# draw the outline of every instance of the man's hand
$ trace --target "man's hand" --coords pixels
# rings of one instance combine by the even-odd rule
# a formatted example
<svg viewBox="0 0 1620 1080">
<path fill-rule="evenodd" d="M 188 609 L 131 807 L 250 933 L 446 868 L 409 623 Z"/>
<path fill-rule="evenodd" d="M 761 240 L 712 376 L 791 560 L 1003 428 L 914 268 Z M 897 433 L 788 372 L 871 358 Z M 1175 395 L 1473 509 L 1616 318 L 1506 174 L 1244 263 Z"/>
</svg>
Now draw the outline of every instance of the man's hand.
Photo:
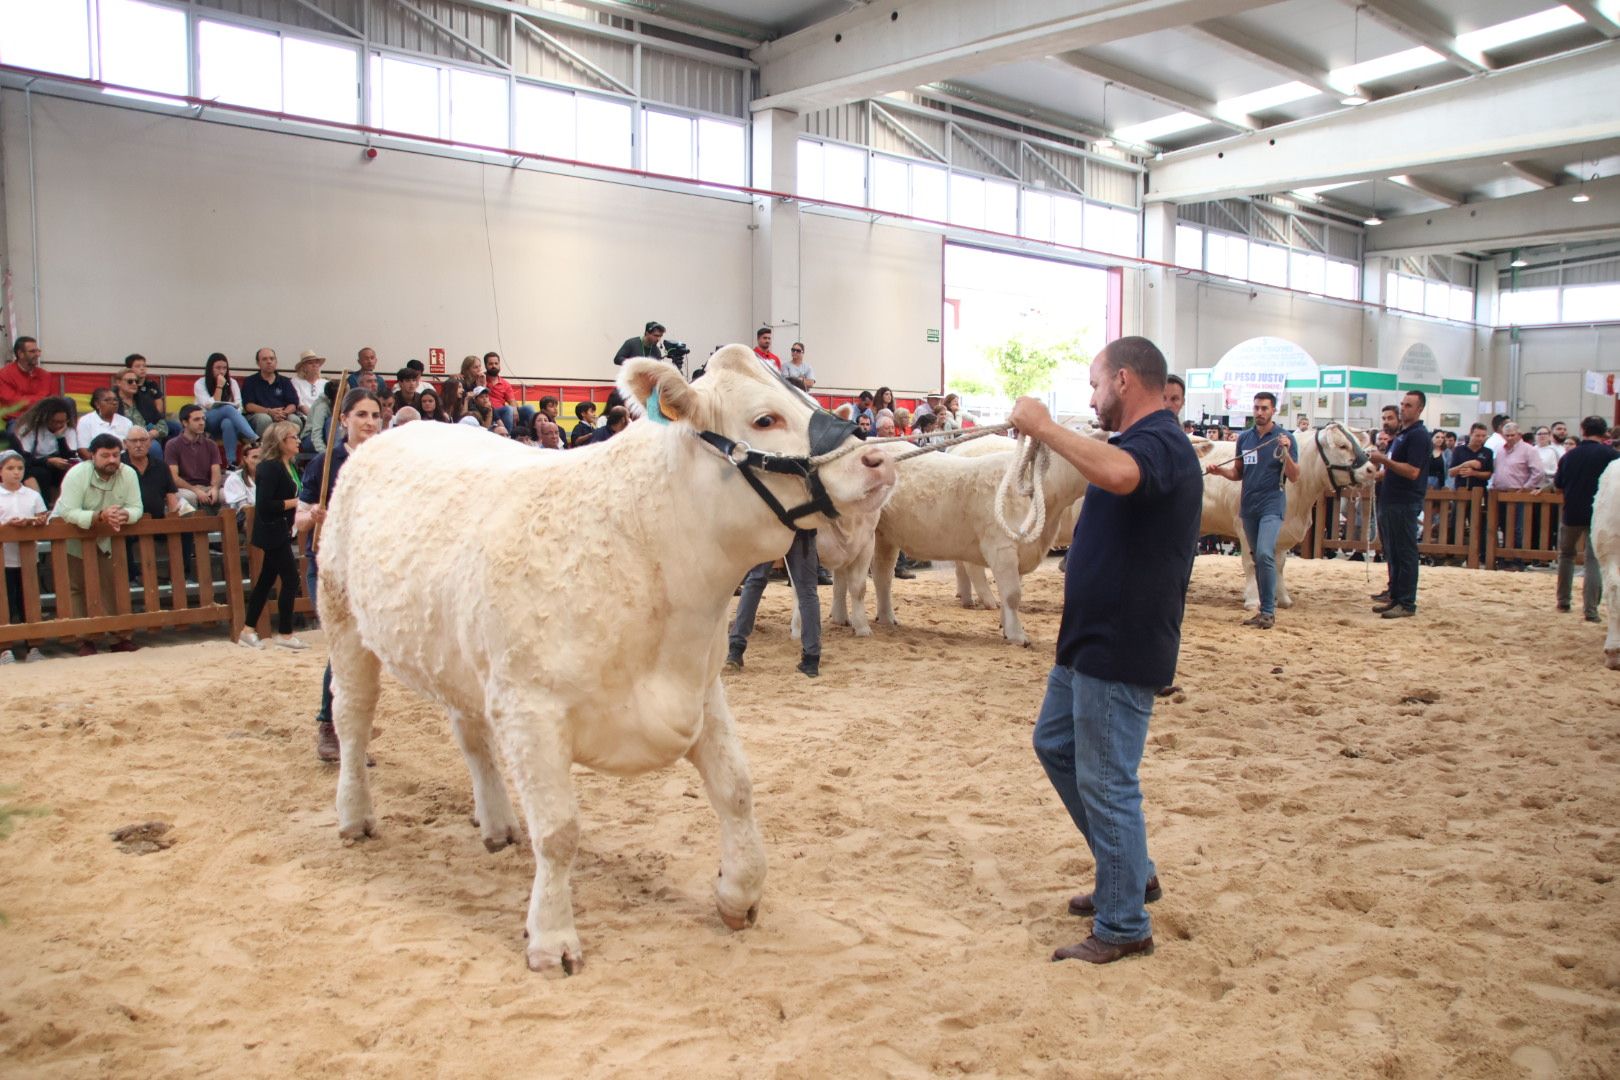
<svg viewBox="0 0 1620 1080">
<path fill-rule="evenodd" d="M 58 457 L 51 457 L 46 459 L 47 463 L 53 467 L 62 470 L 66 470 L 72 467 L 72 463 L 65 459 Z"/>
<path fill-rule="evenodd" d="M 1007 420 L 1023 434 L 1034 437 L 1052 422 L 1050 412 L 1040 400 L 1029 396 L 1024 396 L 1017 399 Z"/>
<path fill-rule="evenodd" d="M 1387 465 L 1392 460 L 1382 451 L 1374 449 L 1368 455 L 1370 461 L 1375 464 L 1381 466 Z"/>
</svg>

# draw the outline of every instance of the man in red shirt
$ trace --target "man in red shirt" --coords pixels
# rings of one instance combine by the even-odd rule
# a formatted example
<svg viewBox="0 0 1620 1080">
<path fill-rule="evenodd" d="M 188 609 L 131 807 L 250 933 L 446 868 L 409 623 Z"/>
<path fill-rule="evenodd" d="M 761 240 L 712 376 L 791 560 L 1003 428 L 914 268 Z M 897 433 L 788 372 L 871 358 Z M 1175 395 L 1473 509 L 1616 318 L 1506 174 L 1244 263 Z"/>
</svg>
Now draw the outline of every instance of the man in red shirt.
<svg viewBox="0 0 1620 1080">
<path fill-rule="evenodd" d="M 55 392 L 55 378 L 44 370 L 40 364 L 42 351 L 36 339 L 28 335 L 16 338 L 13 349 L 14 360 L 0 368 L 0 408 L 19 405 L 25 408 Z"/>
<path fill-rule="evenodd" d="M 759 358 L 770 363 L 775 370 L 780 373 L 782 369 L 781 359 L 771 351 L 772 331 L 770 327 L 761 327 L 756 333 L 756 344 L 754 351 Z"/>
<path fill-rule="evenodd" d="M 508 381 L 501 377 L 502 359 L 498 353 L 491 351 L 484 355 L 485 383 L 489 400 L 495 417 L 504 423 L 508 437 L 515 437 L 519 423 L 527 427 L 533 423 L 534 411 L 533 407 L 523 406 L 517 408 L 514 416 L 514 405 L 519 399 L 518 391 Z"/>
</svg>

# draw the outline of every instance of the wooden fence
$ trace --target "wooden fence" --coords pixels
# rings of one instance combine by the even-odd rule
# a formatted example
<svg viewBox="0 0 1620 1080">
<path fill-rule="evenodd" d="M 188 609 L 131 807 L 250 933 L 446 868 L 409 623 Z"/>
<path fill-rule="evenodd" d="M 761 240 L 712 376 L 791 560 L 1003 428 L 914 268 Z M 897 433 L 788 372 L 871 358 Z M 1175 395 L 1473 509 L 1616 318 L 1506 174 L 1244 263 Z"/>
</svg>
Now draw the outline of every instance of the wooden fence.
<svg viewBox="0 0 1620 1080">
<path fill-rule="evenodd" d="M 1553 491 L 1544 493 L 1430 489 L 1424 500 L 1418 549 L 1421 556 L 1439 559 L 1460 559 L 1470 568 L 1496 569 L 1504 561 L 1552 563 L 1557 559 L 1557 524 L 1561 515 L 1562 497 Z M 1376 534 L 1373 500 L 1349 493 L 1325 496 L 1315 510 L 1311 531 L 1301 549 L 1302 557 L 1323 557 L 1332 552 L 1382 552 Z"/>
</svg>

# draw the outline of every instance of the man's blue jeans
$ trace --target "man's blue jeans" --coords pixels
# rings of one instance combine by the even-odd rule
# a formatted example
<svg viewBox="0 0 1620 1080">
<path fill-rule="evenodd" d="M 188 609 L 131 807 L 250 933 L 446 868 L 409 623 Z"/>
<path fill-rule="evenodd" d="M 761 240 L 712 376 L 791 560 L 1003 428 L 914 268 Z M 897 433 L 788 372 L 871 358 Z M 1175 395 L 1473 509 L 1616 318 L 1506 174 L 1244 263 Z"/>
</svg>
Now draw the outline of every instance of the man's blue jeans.
<svg viewBox="0 0 1620 1080">
<path fill-rule="evenodd" d="M 1389 569 L 1390 596 L 1393 603 L 1410 610 L 1416 610 L 1419 561 L 1418 541 L 1419 519 L 1422 504 L 1418 502 L 1393 502 L 1385 500 L 1378 503 L 1380 540 Z"/>
<path fill-rule="evenodd" d="M 1154 688 L 1094 678 L 1062 665 L 1053 666 L 1032 739 L 1037 756 L 1094 857 L 1096 875 L 1094 936 L 1109 943 L 1137 942 L 1151 935 L 1151 922 L 1144 905 L 1145 886 L 1157 870 L 1149 857 L 1138 775 L 1154 699 Z"/>
<path fill-rule="evenodd" d="M 1259 597 L 1259 612 L 1265 615 L 1275 615 L 1275 598 L 1277 577 L 1275 552 L 1283 518 L 1273 512 L 1261 516 L 1242 515 L 1241 519 L 1247 545 L 1254 563 Z"/>
</svg>

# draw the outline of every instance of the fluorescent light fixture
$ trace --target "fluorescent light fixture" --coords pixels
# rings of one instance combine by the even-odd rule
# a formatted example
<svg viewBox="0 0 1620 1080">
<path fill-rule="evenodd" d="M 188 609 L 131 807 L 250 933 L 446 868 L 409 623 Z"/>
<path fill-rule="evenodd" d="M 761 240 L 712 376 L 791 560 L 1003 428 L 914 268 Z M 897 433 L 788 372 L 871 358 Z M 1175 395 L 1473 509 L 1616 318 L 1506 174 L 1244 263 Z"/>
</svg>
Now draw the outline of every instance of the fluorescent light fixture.
<svg viewBox="0 0 1620 1080">
<path fill-rule="evenodd" d="M 1424 46 L 1420 46 L 1409 50 L 1335 69 L 1329 73 L 1327 82 L 1350 95 L 1355 94 L 1359 86 L 1440 63 L 1443 59 L 1437 52 Z"/>
<path fill-rule="evenodd" d="M 1236 97 L 1220 100 L 1216 108 L 1223 113 L 1247 114 L 1260 112 L 1317 95 L 1319 91 L 1313 87 L 1298 81 L 1294 81 Z"/>
<path fill-rule="evenodd" d="M 1345 181 L 1341 182 L 1295 188 L 1294 191 L 1300 194 L 1312 196 L 1325 192 L 1354 185 L 1362 181 Z"/>
<path fill-rule="evenodd" d="M 1455 40 L 1457 50 L 1465 55 L 1482 53 L 1579 24 L 1583 21 L 1581 16 L 1566 6 L 1561 5 L 1540 12 L 1458 35 Z"/>
<path fill-rule="evenodd" d="M 1384 224 L 1383 219 L 1375 215 L 1365 218 L 1363 223 L 1367 226 L 1376 226 Z"/>
<path fill-rule="evenodd" d="M 1112 135 L 1117 140 L 1134 144 L 1150 143 L 1158 139 L 1207 125 L 1211 122 L 1200 116 L 1187 112 L 1178 112 L 1157 119 L 1113 130 Z"/>
<path fill-rule="evenodd" d="M 1583 191 L 1581 191 L 1571 197 L 1571 203 L 1585 203 L 1590 201 L 1590 196 Z"/>
<path fill-rule="evenodd" d="M 1527 267 L 1530 264 L 1522 256 L 1516 258 L 1508 264 L 1512 268 L 1518 269 Z"/>
</svg>

